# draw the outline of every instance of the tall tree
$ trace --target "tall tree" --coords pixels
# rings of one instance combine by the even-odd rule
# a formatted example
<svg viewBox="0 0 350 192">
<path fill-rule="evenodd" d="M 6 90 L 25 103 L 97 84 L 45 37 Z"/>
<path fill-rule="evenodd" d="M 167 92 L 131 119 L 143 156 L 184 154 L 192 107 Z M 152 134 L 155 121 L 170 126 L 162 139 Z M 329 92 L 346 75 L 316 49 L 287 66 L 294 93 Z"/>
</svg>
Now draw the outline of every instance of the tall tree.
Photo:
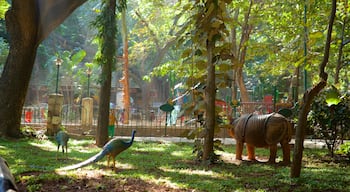
<svg viewBox="0 0 350 192">
<path fill-rule="evenodd" d="M 203 155 L 202 160 L 205 162 L 210 162 L 215 159 L 214 148 L 214 132 L 215 130 L 217 117 L 215 109 L 216 91 L 217 87 L 216 82 L 216 70 L 225 59 L 222 53 L 226 53 L 225 49 L 227 46 L 223 42 L 228 33 L 226 25 L 228 18 L 226 7 L 230 1 L 220 1 L 208 0 L 202 3 L 196 2 L 194 5 L 197 11 L 193 16 L 195 23 L 195 29 L 193 32 L 194 38 L 194 44 L 196 44 L 198 54 L 206 57 L 206 82 L 205 92 L 206 116 L 205 123 Z M 204 62 L 199 65 L 205 64 Z"/>
<path fill-rule="evenodd" d="M 130 102 L 129 83 L 129 66 L 128 41 L 128 37 L 126 15 L 126 9 L 123 9 L 122 12 L 121 20 L 122 22 L 122 26 L 123 46 L 123 56 L 124 64 L 122 82 L 123 82 L 123 86 L 124 96 L 123 94 L 124 107 L 125 111 L 124 112 L 124 122 L 122 123 L 128 124 L 129 120 L 130 108 Z"/>
<path fill-rule="evenodd" d="M 95 25 L 98 29 L 98 37 L 100 46 L 97 61 L 101 66 L 102 70 L 100 80 L 101 87 L 100 90 L 100 97 L 98 115 L 98 121 L 96 135 L 96 145 L 102 147 L 108 140 L 108 129 L 107 131 L 108 123 L 109 112 L 110 102 L 111 84 L 112 76 L 112 69 L 115 63 L 116 47 L 116 36 L 117 32 L 116 23 L 116 0 L 103 0 L 101 5 L 102 9 L 101 15 L 96 18 Z"/>
<path fill-rule="evenodd" d="M 236 25 L 231 28 L 232 42 L 232 51 L 233 55 L 232 59 L 233 73 L 233 85 L 235 88 L 236 84 L 239 87 L 241 95 L 241 99 L 244 103 L 249 101 L 249 97 L 244 81 L 244 77 L 243 70 L 246 59 L 247 48 L 249 39 L 252 32 L 253 27 L 251 21 L 251 12 L 254 1 L 250 0 L 246 6 L 237 6 L 234 11 L 234 21 L 239 24 L 239 15 L 242 8 L 243 10 L 243 20 L 241 25 Z M 238 36 L 237 28 L 240 27 L 240 38 L 236 37 Z M 233 93 L 232 94 L 234 98 L 236 94 L 235 89 L 232 89 Z"/>
<path fill-rule="evenodd" d="M 11 0 L 11 7 L 6 13 L 6 21 L 7 31 L 10 37 L 10 51 L 0 78 L 0 109 L 0 136 L 20 137 L 20 124 L 22 111 L 35 59 L 38 46 L 44 39 L 78 7 L 83 4 L 86 0 L 77 0 L 73 1 L 67 0 Z"/>
<path fill-rule="evenodd" d="M 328 62 L 331 42 L 332 38 L 332 34 L 333 24 L 335 19 L 336 7 L 336 0 L 332 0 L 332 7 L 329 20 L 326 43 L 325 43 L 323 59 L 319 66 L 319 82 L 313 87 L 305 92 L 303 98 L 303 104 L 301 107 L 298 118 L 298 122 L 296 131 L 295 142 L 293 157 L 293 161 L 291 169 L 291 178 L 300 177 L 301 170 L 301 166 L 303 150 L 303 145 L 305 134 L 305 130 L 307 126 L 307 116 L 310 110 L 311 104 L 314 98 L 327 84 L 328 75 L 325 71 L 326 66 Z"/>
<path fill-rule="evenodd" d="M 143 103 L 146 105 L 153 105 L 150 103 L 155 101 L 153 97 L 149 97 L 150 92 L 155 90 L 162 90 L 157 93 L 159 99 L 162 101 L 166 100 L 169 96 L 169 85 L 174 79 L 171 72 L 167 72 L 160 75 L 160 71 L 162 71 L 162 65 L 167 66 L 176 66 L 180 64 L 178 48 L 174 49 L 174 48 L 179 37 L 188 26 L 182 22 L 186 21 L 186 13 L 183 12 L 181 8 L 181 3 L 176 1 L 154 1 L 150 4 L 148 0 L 138 1 L 139 7 L 134 8 L 134 18 L 136 22 L 132 30 L 130 30 L 130 37 L 132 44 L 130 44 L 130 72 L 130 77 L 132 77 L 133 81 L 141 87 L 143 96 Z M 170 81 L 165 81 L 161 78 L 152 78 L 152 88 L 144 85 L 145 81 L 141 78 L 151 72 L 153 70 L 152 74 L 155 76 L 167 76 Z"/>
</svg>

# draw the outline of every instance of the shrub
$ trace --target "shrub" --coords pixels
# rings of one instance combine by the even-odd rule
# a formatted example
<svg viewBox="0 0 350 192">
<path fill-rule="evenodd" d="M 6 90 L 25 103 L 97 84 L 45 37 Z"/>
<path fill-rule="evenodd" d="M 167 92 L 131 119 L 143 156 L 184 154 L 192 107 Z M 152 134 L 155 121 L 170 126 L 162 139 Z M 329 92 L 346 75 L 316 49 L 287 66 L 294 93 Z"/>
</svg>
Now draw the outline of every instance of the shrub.
<svg viewBox="0 0 350 192">
<path fill-rule="evenodd" d="M 328 150 L 333 157 L 334 151 L 345 138 L 350 129 L 350 105 L 349 107 L 350 99 L 350 95 L 345 95 L 341 97 L 338 102 L 329 103 L 330 97 L 337 97 L 337 95 L 340 95 L 336 89 L 332 87 L 321 92 L 317 98 L 314 101 L 312 105 L 308 120 L 314 131 L 316 137 L 320 138 L 325 140 Z"/>
<path fill-rule="evenodd" d="M 336 153 L 342 155 L 346 155 L 348 158 L 350 162 L 350 142 L 346 142 L 340 145 L 338 151 L 337 149 Z"/>
</svg>

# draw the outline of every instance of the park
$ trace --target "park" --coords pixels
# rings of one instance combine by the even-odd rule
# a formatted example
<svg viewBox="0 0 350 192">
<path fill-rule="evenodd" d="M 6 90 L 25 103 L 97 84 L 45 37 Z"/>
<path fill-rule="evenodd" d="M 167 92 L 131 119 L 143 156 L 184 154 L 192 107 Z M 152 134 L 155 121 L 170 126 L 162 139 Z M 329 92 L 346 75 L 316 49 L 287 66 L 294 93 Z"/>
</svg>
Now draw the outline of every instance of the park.
<svg viewBox="0 0 350 192">
<path fill-rule="evenodd" d="M 102 0 L 0 0 L 0 191 L 244 191 L 350 191 L 350 74 L 350 51 L 349 0 L 316 1 L 250 1 L 230 0 L 207 1 L 145 0 L 138 1 Z"/>
</svg>

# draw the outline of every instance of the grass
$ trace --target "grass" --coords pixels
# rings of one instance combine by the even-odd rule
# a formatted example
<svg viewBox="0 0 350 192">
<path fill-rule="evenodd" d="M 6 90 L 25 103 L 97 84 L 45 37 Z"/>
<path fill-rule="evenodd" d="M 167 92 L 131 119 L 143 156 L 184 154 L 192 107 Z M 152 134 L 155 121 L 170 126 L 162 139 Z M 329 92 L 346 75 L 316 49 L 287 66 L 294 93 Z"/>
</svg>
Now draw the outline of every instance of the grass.
<svg viewBox="0 0 350 192">
<path fill-rule="evenodd" d="M 320 160 L 327 154 L 327 150 L 317 149 L 304 149 L 303 166 L 300 178 L 290 179 L 290 167 L 279 166 L 262 163 L 252 163 L 244 162 L 240 164 L 233 160 L 234 156 L 234 146 L 224 146 L 224 152 L 220 152 L 223 160 L 216 164 L 209 166 L 199 164 L 194 161 L 195 156 L 192 152 L 192 144 L 184 143 L 138 142 L 134 142 L 133 146 L 118 156 L 116 165 L 119 171 L 113 172 L 106 168 L 106 158 L 94 165 L 89 166 L 82 169 L 102 173 L 104 178 L 108 178 L 117 181 L 120 186 L 129 179 L 146 184 L 169 187 L 173 189 L 179 189 L 195 191 L 282 191 L 350 191 L 350 177 L 349 164 L 339 164 Z M 91 177 L 81 175 L 81 171 L 75 170 L 63 173 L 57 172 L 56 169 L 83 161 L 97 153 L 100 149 L 94 146 L 94 140 L 78 140 L 70 139 L 69 144 L 69 160 L 56 160 L 56 144 L 50 140 L 21 139 L 15 141 L 0 139 L 0 156 L 6 159 L 15 178 L 17 183 L 26 183 L 27 191 L 40 191 L 44 184 L 56 183 L 66 181 L 66 185 L 55 186 L 64 192 L 68 185 L 75 183 L 85 177 L 88 186 Z M 108 191 L 107 183 L 97 182 L 93 184 L 95 191 Z M 258 149 L 256 154 L 266 158 L 269 153 L 267 149 Z M 59 158 L 63 159 L 63 154 L 59 153 Z M 281 157 L 281 151 L 279 150 L 279 162 Z M 41 174 L 30 174 L 37 171 Z"/>
</svg>

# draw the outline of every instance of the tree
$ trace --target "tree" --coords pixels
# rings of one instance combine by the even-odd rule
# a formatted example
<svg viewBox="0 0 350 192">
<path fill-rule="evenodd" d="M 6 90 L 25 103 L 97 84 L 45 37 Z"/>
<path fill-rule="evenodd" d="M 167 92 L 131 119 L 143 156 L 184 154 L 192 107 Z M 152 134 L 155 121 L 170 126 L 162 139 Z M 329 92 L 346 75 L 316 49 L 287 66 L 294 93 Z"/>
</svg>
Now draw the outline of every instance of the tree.
<svg viewBox="0 0 350 192">
<path fill-rule="evenodd" d="M 165 90 L 158 93 L 159 99 L 167 100 L 169 96 L 169 87 L 170 85 L 182 78 L 171 78 L 175 76 L 173 72 L 163 69 L 167 66 L 177 66 L 181 64 L 179 49 L 175 47 L 177 41 L 187 28 L 186 21 L 186 13 L 181 8 L 181 2 L 168 2 L 156 0 L 151 3 L 148 0 L 144 1 L 138 1 L 139 7 L 134 7 L 134 15 L 135 24 L 130 31 L 130 56 L 130 77 L 141 87 L 143 96 L 143 103 L 147 106 L 151 100 L 148 95 L 152 89 Z M 152 74 L 143 79 L 151 80 L 154 86 L 151 90 L 148 86 L 141 85 L 141 83 L 145 83 L 147 81 L 143 81 L 142 77 L 149 74 Z"/>
<path fill-rule="evenodd" d="M 0 78 L 0 109 L 0 136 L 19 137 L 20 135 L 20 123 L 22 111 L 35 59 L 38 46 L 50 33 L 54 29 L 61 23 L 78 7 L 83 4 L 86 0 L 77 0 L 73 1 L 67 0 L 29 0 L 25 1 L 19 0 L 12 0 L 11 7 L 6 13 L 6 21 L 7 31 L 11 37 L 9 54 L 7 58 L 5 66 Z"/>
<path fill-rule="evenodd" d="M 116 35 L 117 31 L 116 24 L 116 0 L 103 0 L 101 5 L 102 9 L 101 15 L 98 16 L 94 24 L 98 29 L 98 37 L 100 46 L 97 61 L 101 66 L 102 70 L 100 80 L 101 87 L 100 92 L 100 98 L 98 116 L 98 121 L 96 135 L 96 145 L 102 147 L 108 140 L 108 130 L 107 132 L 109 114 L 110 100 L 112 68 L 115 62 L 116 46 Z"/>
<path fill-rule="evenodd" d="M 123 75 L 122 80 L 123 84 L 124 96 L 123 94 L 124 107 L 125 111 L 124 112 L 124 122 L 122 123 L 128 124 L 129 120 L 130 107 L 130 103 L 129 84 L 129 66 L 128 47 L 128 35 L 127 30 L 126 15 L 126 11 L 124 8 L 122 11 L 121 22 L 122 20 L 122 26 L 123 46 L 123 58 L 124 62 Z"/>
<path fill-rule="evenodd" d="M 228 33 L 226 25 L 229 19 L 226 8 L 230 1 L 216 1 L 208 0 L 202 3 L 196 2 L 194 4 L 195 11 L 191 19 L 193 19 L 195 28 L 192 32 L 193 36 L 193 43 L 195 44 L 197 55 L 206 59 L 205 61 L 197 64 L 206 66 L 205 95 L 204 94 L 205 102 L 205 112 L 204 141 L 202 161 L 211 163 L 215 159 L 214 148 L 214 133 L 217 126 L 217 114 L 215 109 L 216 91 L 217 87 L 216 82 L 216 68 L 220 68 L 220 64 L 224 62 L 227 58 L 221 53 L 226 53 L 227 48 L 227 44 L 223 43 Z"/>
<path fill-rule="evenodd" d="M 332 36 L 333 22 L 334 24 L 336 9 L 336 0 L 332 0 L 332 9 L 330 14 L 326 41 L 324 51 L 323 59 L 319 66 L 319 82 L 313 87 L 305 92 L 303 98 L 303 102 L 298 116 L 298 120 L 295 139 L 295 143 L 293 157 L 293 161 L 291 169 L 291 178 L 300 177 L 301 167 L 303 148 L 303 143 L 305 135 L 305 131 L 307 124 L 307 116 L 310 110 L 311 104 L 314 98 L 327 84 L 328 75 L 325 71 L 325 68 L 328 62 L 329 56 L 330 47 Z"/>
<path fill-rule="evenodd" d="M 251 34 L 253 27 L 250 21 L 252 7 L 255 1 L 250 0 L 246 6 L 242 6 L 244 11 L 243 15 L 243 20 L 241 25 L 236 25 L 231 28 L 232 42 L 232 51 L 233 55 L 232 59 L 233 73 L 233 88 L 237 85 L 240 89 L 241 97 L 242 102 L 248 102 L 249 98 L 246 87 L 244 82 L 243 69 L 246 60 L 246 56 L 249 38 Z M 241 6 L 237 6 L 234 11 L 234 15 L 233 17 L 235 22 L 238 23 Z M 241 27 L 240 32 L 240 38 L 236 37 L 238 36 L 237 27 Z M 232 95 L 234 99 L 236 95 L 235 90 L 236 89 L 232 89 L 233 92 Z"/>
</svg>

